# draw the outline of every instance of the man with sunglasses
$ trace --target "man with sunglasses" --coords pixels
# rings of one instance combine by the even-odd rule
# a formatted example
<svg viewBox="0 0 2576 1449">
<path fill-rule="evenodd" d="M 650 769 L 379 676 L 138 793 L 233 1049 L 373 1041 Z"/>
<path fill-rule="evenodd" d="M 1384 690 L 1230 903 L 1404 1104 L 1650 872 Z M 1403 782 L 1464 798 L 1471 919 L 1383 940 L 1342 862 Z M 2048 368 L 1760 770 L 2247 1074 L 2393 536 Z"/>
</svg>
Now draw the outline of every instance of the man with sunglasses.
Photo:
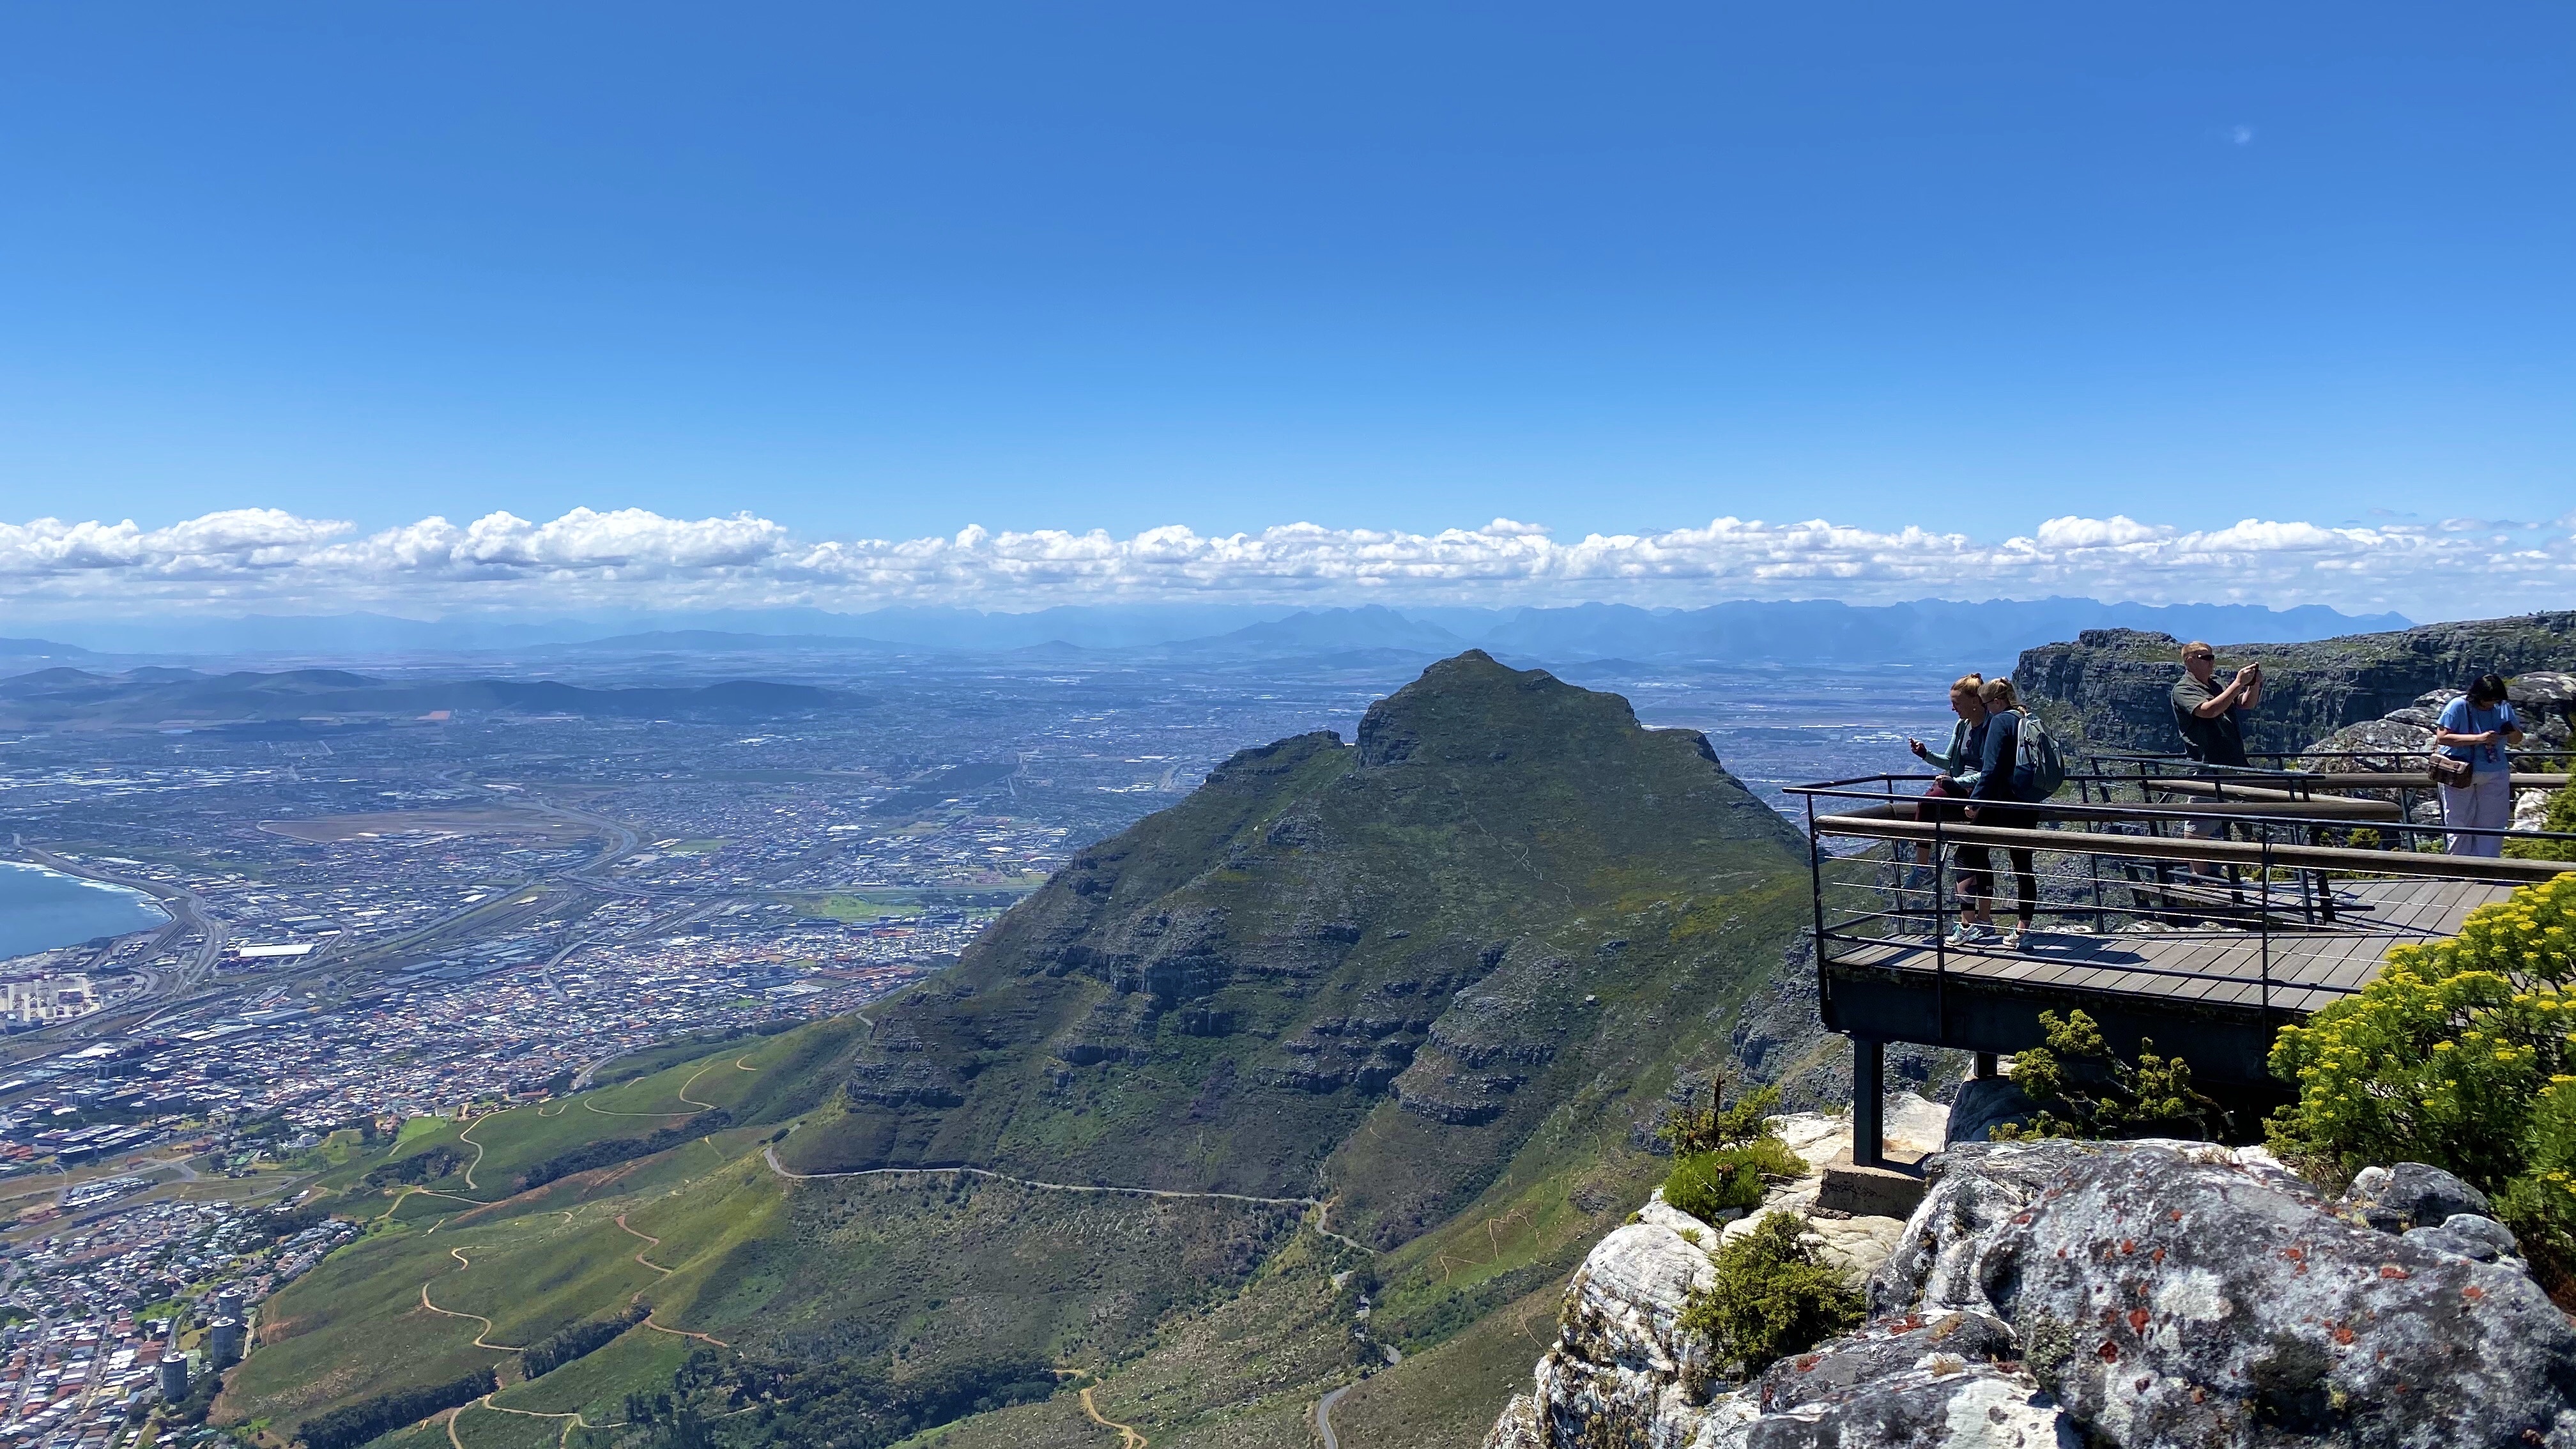
<svg viewBox="0 0 2576 1449">
<path fill-rule="evenodd" d="M 2175 723 L 2191 759 L 2205 765 L 2243 768 L 2249 764 L 2244 745 L 2244 718 L 2262 699 L 2262 675 L 2259 661 L 2242 667 L 2224 687 L 2216 683 L 2215 649 L 2204 641 L 2193 641 L 2182 648 L 2185 676 L 2174 685 L 2169 696 Z M 2226 821 L 2209 818 L 2193 819 L 2188 834 L 2201 838 L 2222 838 L 2226 833 Z M 2213 880 L 2220 874 L 2215 867 L 2199 867 L 2193 873 Z"/>
<path fill-rule="evenodd" d="M 2170 697 L 2175 722 L 2191 759 L 2204 764 L 2239 767 L 2248 765 L 2243 739 L 2243 717 L 2260 702 L 2262 691 L 2261 663 L 2244 665 L 2223 688 L 2215 681 L 2215 650 L 2205 642 L 2186 643 L 2181 654 L 2186 676 L 2174 685 Z"/>
</svg>

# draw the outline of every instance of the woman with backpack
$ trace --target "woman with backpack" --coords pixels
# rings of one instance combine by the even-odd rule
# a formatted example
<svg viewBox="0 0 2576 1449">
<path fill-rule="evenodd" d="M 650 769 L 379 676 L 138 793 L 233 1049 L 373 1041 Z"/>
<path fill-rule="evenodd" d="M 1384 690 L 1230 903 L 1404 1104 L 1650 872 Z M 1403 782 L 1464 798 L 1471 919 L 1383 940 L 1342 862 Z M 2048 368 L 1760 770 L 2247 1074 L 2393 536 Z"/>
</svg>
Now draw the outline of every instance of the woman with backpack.
<svg viewBox="0 0 2576 1449">
<path fill-rule="evenodd" d="M 2500 831 L 2510 826 L 2512 806 L 2510 747 L 2520 743 L 2525 735 L 2507 695 L 2506 680 L 2490 672 L 2472 681 L 2466 694 L 2448 701 L 2439 717 L 2433 740 L 2437 755 L 2454 764 L 2435 764 L 2443 822 L 2448 829 L 2447 850 L 2452 855 L 2494 857 L 2501 855 L 2502 837 L 2494 834 L 2470 834 L 2466 831 Z"/>
<path fill-rule="evenodd" d="M 2049 793 L 2039 789 L 2038 749 L 2024 749 L 2026 717 L 2010 679 L 1999 678 L 1983 683 L 1978 693 L 1987 713 L 1981 767 L 1975 781 L 1968 817 L 1975 824 L 1998 828 L 2032 828 L 2038 823 L 2035 814 L 2018 806 Z M 1993 922 L 1991 848 L 1981 845 L 1961 845 L 1959 852 L 1963 893 L 1974 883 L 1976 895 L 1962 907 L 1958 945 L 1983 941 Z M 2018 925 L 2001 933 L 2000 943 L 2005 950 L 2017 950 L 2033 925 L 2039 896 L 2034 848 L 2012 847 L 2008 852 L 2014 875 Z"/>
</svg>

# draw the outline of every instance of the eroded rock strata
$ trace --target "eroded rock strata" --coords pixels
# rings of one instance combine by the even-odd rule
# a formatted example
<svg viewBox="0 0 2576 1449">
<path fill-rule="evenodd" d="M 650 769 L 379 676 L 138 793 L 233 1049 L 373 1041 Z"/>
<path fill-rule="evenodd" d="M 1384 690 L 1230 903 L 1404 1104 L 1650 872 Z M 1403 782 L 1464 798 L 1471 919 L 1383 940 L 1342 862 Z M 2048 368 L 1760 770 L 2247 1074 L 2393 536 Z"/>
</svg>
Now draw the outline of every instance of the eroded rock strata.
<svg viewBox="0 0 2576 1449">
<path fill-rule="evenodd" d="M 1685 1449 L 2109 1446 L 2131 1449 L 2336 1445 L 2429 1449 L 2439 1446 L 2576 1445 L 2576 1332 L 2513 1255 L 2511 1237 L 2465 1184 L 2416 1164 L 2364 1176 L 2342 1200 L 2328 1200 L 2259 1150 L 2181 1142 L 2055 1143 L 1958 1144 L 1930 1163 L 1934 1186 L 1867 1281 L 1873 1319 L 1859 1331 L 1776 1365 L 1747 1384 L 1720 1380 L 1675 1326 L 1689 1291 L 1706 1282 L 1707 1258 L 1662 1208 L 1604 1240 L 1571 1283 L 1559 1338 L 1489 1435 L 1486 1449 L 1584 1449 L 1603 1443 Z"/>
</svg>

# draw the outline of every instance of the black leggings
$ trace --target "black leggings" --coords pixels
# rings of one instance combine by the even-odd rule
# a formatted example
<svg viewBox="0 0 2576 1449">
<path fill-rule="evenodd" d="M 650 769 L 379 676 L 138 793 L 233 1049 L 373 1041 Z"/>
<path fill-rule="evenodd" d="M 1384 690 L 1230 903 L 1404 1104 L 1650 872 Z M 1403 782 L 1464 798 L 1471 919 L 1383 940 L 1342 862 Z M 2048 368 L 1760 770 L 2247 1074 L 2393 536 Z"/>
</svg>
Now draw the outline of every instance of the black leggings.
<svg viewBox="0 0 2576 1449">
<path fill-rule="evenodd" d="M 1958 892 L 1970 910 L 1991 911 L 1994 893 L 1992 846 L 1963 844 L 1956 849 Z M 2013 872 L 2018 918 L 2025 930 L 2033 923 L 2039 894 L 2035 868 L 2035 849 L 2009 848 L 2008 853 Z M 1990 819 L 2002 812 L 1981 812 Z"/>
</svg>

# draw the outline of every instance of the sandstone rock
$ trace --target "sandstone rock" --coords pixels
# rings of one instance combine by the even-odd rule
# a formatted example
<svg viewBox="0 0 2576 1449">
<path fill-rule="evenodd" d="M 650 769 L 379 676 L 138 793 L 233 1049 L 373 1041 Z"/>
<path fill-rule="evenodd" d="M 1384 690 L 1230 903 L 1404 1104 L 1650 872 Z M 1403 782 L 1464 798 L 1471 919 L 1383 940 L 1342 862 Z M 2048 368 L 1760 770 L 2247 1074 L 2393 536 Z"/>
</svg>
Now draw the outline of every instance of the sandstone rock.
<svg viewBox="0 0 2576 1449">
<path fill-rule="evenodd" d="M 1892 1320 L 1773 1366 L 1746 1391 L 1762 1415 L 1741 1437 L 1703 1436 L 1702 1443 L 1759 1445 L 1763 1449 L 1840 1449 L 1847 1445 L 1949 1446 L 1953 1449 L 2055 1449 L 2072 1434 L 2028 1372 L 2002 1366 L 2014 1356 L 2011 1328 L 1986 1314 L 1951 1313 Z"/>
<path fill-rule="evenodd" d="M 2402 1232 L 2408 1228 L 2440 1226 L 2461 1213 L 2492 1219 L 2492 1205 L 2482 1192 L 2446 1171 L 2419 1163 L 2399 1163 L 2391 1167 L 2365 1167 L 2334 1206 L 2338 1216 L 2387 1232 Z"/>
<path fill-rule="evenodd" d="M 1938 1180 L 1870 1292 L 1878 1313 L 1979 1311 L 2013 1325 L 2022 1361 L 2089 1442 L 2129 1446 L 2331 1443 L 2373 1446 L 2576 1444 L 2576 1333 L 2525 1272 L 2338 1219 L 2318 1194 L 2262 1154 L 2181 1142 L 2054 1143 L 1960 1145 L 1938 1162 Z M 2423 1168 L 2366 1191 L 2367 1210 L 2430 1211 L 2454 1192 Z"/>
<path fill-rule="evenodd" d="M 2432 733 L 2429 727 L 2387 719 L 2372 719 L 2339 729 L 2316 742 L 2299 762 L 2299 768 L 2327 772 L 2390 769 L 2412 770 L 2420 767 L 2422 758 L 2430 749 Z M 2358 759 L 2328 758 L 2339 755 L 2360 755 Z"/>
<path fill-rule="evenodd" d="M 1713 1218 L 1703 1219 L 1670 1206 L 1664 1199 L 1662 1188 L 1658 1187 L 1636 1214 L 1637 1222 L 1669 1229 L 1677 1233 L 1701 1233 L 1705 1245 L 1715 1245 L 1719 1229 L 1746 1215 L 1739 1209 L 1722 1210 Z"/>
<path fill-rule="evenodd" d="M 1926 1155 L 1940 1151 L 1946 1142 L 1950 1109 L 1911 1092 L 1890 1094 L 1885 1100 L 1883 1129 L 1885 1150 L 1892 1155 Z"/>
<path fill-rule="evenodd" d="M 1892 1234 L 1897 1246 L 1869 1284 L 1875 1319 L 1860 1331 L 1778 1364 L 1741 1388 L 1710 1380 L 1703 1349 L 1677 1335 L 1678 1313 L 1710 1261 L 1668 1227 L 1642 1221 L 1607 1237 L 1573 1280 L 1560 1338 L 1486 1440 L 1487 1449 L 1913 1449 L 1917 1446 L 1998 1449 L 2264 1449 L 2335 1445 L 2374 1449 L 2576 1445 L 2576 1333 L 2514 1258 L 2511 1238 L 2466 1184 L 2416 1163 L 2364 1175 L 2348 1198 L 2332 1204 L 2264 1152 L 2194 1142 L 1961 1144 L 1933 1161 L 1934 1188 L 1909 1224 L 1816 1216 L 1807 1232 L 1831 1251 Z M 2398 1230 L 2386 1231 L 2336 1215 L 2338 1206 Z M 1764 1209 L 1795 1201 L 1795 1183 Z"/>
<path fill-rule="evenodd" d="M 2325 737 L 2410 706 L 2431 691 L 2457 688 L 2480 672 L 2557 672 L 2576 666 L 2576 612 L 2560 611 L 2493 620 L 2456 622 L 2297 644 L 2220 645 L 2222 670 L 2259 657 L 2265 664 L 2265 698 L 2249 722 L 2247 746 L 2255 750 L 2322 749 Z M 2087 630 L 2074 641 L 2024 651 L 2012 675 L 2024 698 L 2062 705 L 2087 745 L 2097 748 L 2178 749 L 2181 743 L 2172 725 L 2168 691 L 2181 672 L 2176 641 L 2164 635 L 2124 630 Z"/>
<path fill-rule="evenodd" d="M 2007 1077 L 1974 1078 L 1962 1084 L 1950 1108 L 1944 1146 L 1957 1143 L 1987 1141 L 1993 1128 L 2004 1124 L 2023 1125 L 2035 1118 L 2040 1106 Z"/>
<path fill-rule="evenodd" d="M 1855 1288 L 1864 1286 L 1905 1238 L 1906 1222 L 1897 1218 L 1875 1216 L 1827 1217 L 1819 1215 L 1807 1222 L 1807 1235 L 1817 1242 L 1822 1260 L 1839 1270 Z"/>
<path fill-rule="evenodd" d="M 2534 670 L 2515 676 L 2508 681 L 2508 698 L 2519 708 L 2541 709 L 2560 714 L 2576 711 L 2576 674 L 2558 671 Z"/>
<path fill-rule="evenodd" d="M 2491 1218 L 2472 1214 L 2457 1214 L 2438 1226 L 2410 1228 L 2403 1234 L 2407 1240 L 2430 1249 L 2457 1254 L 2482 1262 L 2496 1262 L 2519 1256 L 2519 1246 L 2511 1231 Z"/>
<path fill-rule="evenodd" d="M 1482 1449 L 1550 1449 L 1534 1398 L 1527 1394 L 1514 1394 L 1483 1443 Z"/>
<path fill-rule="evenodd" d="M 1535 1374 L 1535 1417 L 1540 1444 L 1578 1444 L 1594 1423 L 1633 1425 L 1648 1442 L 1688 1444 L 1698 1426 L 1690 1392 L 1711 1372 L 1704 1347 L 1678 1330 L 1678 1319 L 1692 1289 L 1705 1289 L 1713 1279 L 1709 1254 L 1669 1227 L 1641 1222 L 1618 1227 L 1593 1249 L 1571 1281 L 1560 1320 L 1560 1339 L 1540 1362 Z"/>
</svg>

